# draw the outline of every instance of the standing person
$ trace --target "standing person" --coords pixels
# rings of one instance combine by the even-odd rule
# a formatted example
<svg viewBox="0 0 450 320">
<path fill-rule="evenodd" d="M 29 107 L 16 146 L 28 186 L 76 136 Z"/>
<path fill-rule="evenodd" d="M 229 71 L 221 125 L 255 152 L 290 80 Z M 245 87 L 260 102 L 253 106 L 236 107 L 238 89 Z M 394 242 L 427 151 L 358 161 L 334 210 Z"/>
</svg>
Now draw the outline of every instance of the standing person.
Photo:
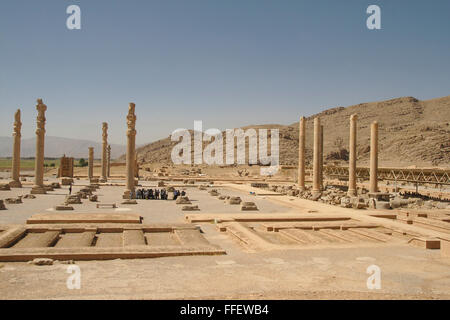
<svg viewBox="0 0 450 320">
<path fill-rule="evenodd" d="M 69 188 L 69 195 L 71 195 L 72 191 L 72 183 L 70 183 Z"/>
</svg>

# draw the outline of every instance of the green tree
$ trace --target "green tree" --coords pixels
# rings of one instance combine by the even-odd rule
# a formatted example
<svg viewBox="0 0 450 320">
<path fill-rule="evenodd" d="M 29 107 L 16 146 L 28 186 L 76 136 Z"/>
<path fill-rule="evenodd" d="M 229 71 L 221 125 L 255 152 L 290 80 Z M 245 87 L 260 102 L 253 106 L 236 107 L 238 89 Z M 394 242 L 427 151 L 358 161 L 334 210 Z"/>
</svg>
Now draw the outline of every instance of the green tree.
<svg viewBox="0 0 450 320">
<path fill-rule="evenodd" d="M 88 165 L 85 160 L 86 159 L 81 158 L 79 161 L 79 166 L 82 167 L 86 167 Z"/>
</svg>

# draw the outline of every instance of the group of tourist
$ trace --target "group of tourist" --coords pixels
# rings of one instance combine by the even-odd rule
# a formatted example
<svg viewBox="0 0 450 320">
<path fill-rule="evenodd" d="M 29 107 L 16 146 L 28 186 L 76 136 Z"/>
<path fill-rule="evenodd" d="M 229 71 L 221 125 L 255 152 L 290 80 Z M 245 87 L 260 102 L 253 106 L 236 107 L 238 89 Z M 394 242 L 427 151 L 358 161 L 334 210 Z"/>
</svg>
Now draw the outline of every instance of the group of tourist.
<svg viewBox="0 0 450 320">
<path fill-rule="evenodd" d="M 167 190 L 163 189 L 137 189 L 136 192 L 136 197 L 137 199 L 156 200 L 168 200 L 168 194 Z M 171 199 L 176 200 L 181 194 L 181 196 L 185 196 L 186 195 L 185 191 L 174 190 L 173 193 L 173 198 Z"/>
</svg>

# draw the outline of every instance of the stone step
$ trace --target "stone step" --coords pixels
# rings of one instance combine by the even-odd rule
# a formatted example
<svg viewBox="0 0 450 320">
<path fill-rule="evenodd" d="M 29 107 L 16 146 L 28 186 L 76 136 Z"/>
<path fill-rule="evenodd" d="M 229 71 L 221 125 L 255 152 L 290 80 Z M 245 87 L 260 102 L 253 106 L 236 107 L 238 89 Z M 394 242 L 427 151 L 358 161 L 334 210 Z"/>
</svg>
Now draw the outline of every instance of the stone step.
<svg viewBox="0 0 450 320">
<path fill-rule="evenodd" d="M 285 229 L 278 232 L 282 234 L 303 244 L 320 244 L 333 242 L 331 240 L 324 238 L 326 237 L 321 237 L 319 232 L 317 231 L 313 231 L 298 229 Z"/>
<path fill-rule="evenodd" d="M 141 230 L 124 230 L 123 235 L 123 245 L 124 247 L 129 246 L 146 245 L 146 239 L 143 231 Z"/>
<path fill-rule="evenodd" d="M 87 231 L 89 232 L 69 233 L 63 234 L 60 239 L 55 246 L 55 247 L 59 248 L 63 248 L 86 247 L 90 247 L 92 244 L 96 234 L 96 232 L 92 231 Z"/>
<path fill-rule="evenodd" d="M 101 233 L 97 235 L 97 241 L 95 246 L 98 247 L 123 247 L 123 237 L 122 233 Z"/>
<path fill-rule="evenodd" d="M 388 243 L 389 242 L 395 241 L 395 238 L 392 237 L 386 234 L 381 233 L 374 230 L 362 228 L 357 228 L 353 229 L 349 229 L 350 232 L 353 232 L 366 237 L 373 239 L 377 241 Z"/>
<path fill-rule="evenodd" d="M 27 233 L 24 239 L 23 239 L 13 246 L 13 248 L 32 248 L 49 247 L 53 245 L 57 241 L 59 237 L 60 231 L 48 231 L 41 233 Z"/>
<path fill-rule="evenodd" d="M 414 218 L 413 223 L 414 224 L 424 225 L 436 230 L 441 231 L 445 231 L 450 232 L 450 223 L 433 219 L 421 218 L 418 217 Z"/>
<path fill-rule="evenodd" d="M 330 235 L 332 235 L 348 242 L 354 243 L 369 242 L 377 242 L 377 241 L 362 235 L 351 232 L 342 230 L 329 229 L 325 229 L 321 231 L 323 231 Z"/>
<path fill-rule="evenodd" d="M 178 238 L 173 232 L 146 232 L 145 235 L 147 242 L 148 246 L 180 246 L 182 245 Z"/>
<path fill-rule="evenodd" d="M 182 245 L 208 245 L 209 242 L 202 235 L 199 230 L 175 230 L 174 233 L 178 238 Z"/>
</svg>

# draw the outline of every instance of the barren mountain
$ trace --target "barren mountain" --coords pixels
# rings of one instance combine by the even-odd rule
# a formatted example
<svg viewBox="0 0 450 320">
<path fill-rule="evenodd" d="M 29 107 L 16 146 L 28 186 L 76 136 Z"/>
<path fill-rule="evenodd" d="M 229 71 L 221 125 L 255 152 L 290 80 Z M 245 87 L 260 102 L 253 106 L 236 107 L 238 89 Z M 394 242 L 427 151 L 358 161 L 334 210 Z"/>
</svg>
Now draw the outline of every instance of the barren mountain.
<svg viewBox="0 0 450 320">
<path fill-rule="evenodd" d="M 82 140 L 57 137 L 50 136 L 46 136 L 45 141 L 45 157 L 56 158 L 61 157 L 65 154 L 66 156 L 78 158 L 87 158 L 88 154 L 88 147 L 94 147 L 95 158 L 101 157 L 102 144 L 94 141 Z M 21 144 L 21 157 L 35 157 L 36 138 L 29 138 L 27 139 L 22 139 Z M 12 137 L 0 137 L 0 157 L 12 157 Z M 111 155 L 113 159 L 123 154 L 126 150 L 125 146 L 111 144 Z"/>
<path fill-rule="evenodd" d="M 336 107 L 311 116 L 307 118 L 306 133 L 307 161 L 312 161 L 313 127 L 313 119 L 319 115 L 324 129 L 324 156 L 328 162 L 335 161 L 345 161 L 349 140 L 349 118 L 351 114 L 358 114 L 358 165 L 366 165 L 369 159 L 370 129 L 370 123 L 376 120 L 379 124 L 379 154 L 380 166 L 437 166 L 450 167 L 450 96 L 430 100 L 420 101 L 412 97 L 403 97 L 385 101 L 365 103 L 347 107 Z M 275 128 L 280 130 L 280 163 L 288 165 L 298 165 L 298 121 L 289 126 L 277 125 L 253 125 L 242 129 Z M 172 163 L 171 158 L 172 147 L 178 142 L 171 142 L 170 137 L 149 144 L 137 149 L 138 159 L 142 162 Z"/>
</svg>

